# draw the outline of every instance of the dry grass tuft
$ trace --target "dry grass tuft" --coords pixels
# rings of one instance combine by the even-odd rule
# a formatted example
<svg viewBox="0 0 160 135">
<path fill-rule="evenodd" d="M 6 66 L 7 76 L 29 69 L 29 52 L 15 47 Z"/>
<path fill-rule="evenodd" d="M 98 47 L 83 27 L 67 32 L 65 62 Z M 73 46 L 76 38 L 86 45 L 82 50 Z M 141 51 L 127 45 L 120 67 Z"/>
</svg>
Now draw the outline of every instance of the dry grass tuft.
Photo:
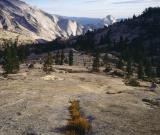
<svg viewBox="0 0 160 135">
<path fill-rule="evenodd" d="M 81 117 L 80 112 L 79 101 L 74 100 L 74 101 L 69 102 L 72 104 L 69 106 L 69 110 L 71 118 L 71 119 L 68 120 L 67 127 L 66 135 L 84 135 L 89 132 L 90 127 L 89 123 L 87 119 L 83 117 Z"/>
</svg>

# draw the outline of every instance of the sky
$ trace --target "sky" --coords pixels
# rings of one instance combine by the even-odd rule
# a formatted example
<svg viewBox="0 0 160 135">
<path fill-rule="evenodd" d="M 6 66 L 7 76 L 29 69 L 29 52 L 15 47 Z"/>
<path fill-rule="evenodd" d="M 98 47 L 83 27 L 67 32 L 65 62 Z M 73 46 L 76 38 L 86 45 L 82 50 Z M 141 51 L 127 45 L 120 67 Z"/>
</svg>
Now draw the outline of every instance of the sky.
<svg viewBox="0 0 160 135">
<path fill-rule="evenodd" d="M 141 13 L 142 13 L 143 10 L 148 7 L 155 7 L 160 6 L 160 0 L 24 0 L 25 2 L 30 4 L 31 5 L 44 10 L 45 11 L 52 14 L 56 14 L 60 15 L 69 16 L 84 17 L 101 18 L 105 17 L 107 15 L 111 15 L 117 18 L 127 18 L 133 16 L 134 14 L 137 15 Z"/>
</svg>

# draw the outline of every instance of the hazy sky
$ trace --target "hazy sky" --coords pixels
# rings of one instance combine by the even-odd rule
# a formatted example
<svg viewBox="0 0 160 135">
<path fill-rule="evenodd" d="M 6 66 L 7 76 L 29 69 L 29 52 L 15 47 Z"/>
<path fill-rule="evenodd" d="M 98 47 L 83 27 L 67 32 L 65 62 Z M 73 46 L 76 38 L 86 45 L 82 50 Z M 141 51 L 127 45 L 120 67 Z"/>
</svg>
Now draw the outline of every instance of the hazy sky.
<svg viewBox="0 0 160 135">
<path fill-rule="evenodd" d="M 150 7 L 160 6 L 160 0 L 23 0 L 25 1 L 33 6 L 35 6 L 44 10 L 48 12 L 49 13 L 61 15 L 70 16 L 74 16 L 93 17 L 104 17 L 109 14 L 110 14 L 117 18 L 134 16 L 132 15 L 134 14 L 138 14 L 142 12 L 145 8 Z"/>
</svg>

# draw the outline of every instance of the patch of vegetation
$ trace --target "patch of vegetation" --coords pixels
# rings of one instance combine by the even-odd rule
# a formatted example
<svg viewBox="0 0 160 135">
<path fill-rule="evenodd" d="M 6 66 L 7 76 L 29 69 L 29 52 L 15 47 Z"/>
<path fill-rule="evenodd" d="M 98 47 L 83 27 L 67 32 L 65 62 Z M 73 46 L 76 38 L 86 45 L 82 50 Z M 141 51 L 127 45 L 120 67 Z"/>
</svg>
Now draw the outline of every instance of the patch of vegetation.
<svg viewBox="0 0 160 135">
<path fill-rule="evenodd" d="M 43 69 L 48 75 L 52 70 L 53 59 L 52 56 L 49 52 L 47 56 L 47 57 L 44 63 Z"/>
<path fill-rule="evenodd" d="M 25 132 L 22 133 L 22 135 L 39 135 L 31 128 L 27 128 Z"/>
<path fill-rule="evenodd" d="M 60 52 L 58 50 L 55 56 L 55 63 L 56 65 L 60 65 L 61 59 L 60 61 L 61 56 L 60 58 Z"/>
<path fill-rule="evenodd" d="M 140 83 L 136 80 L 138 79 L 132 78 L 130 79 L 128 79 L 125 84 L 130 86 L 139 87 L 140 85 Z"/>
<path fill-rule="evenodd" d="M 144 98 L 143 100 L 142 98 L 142 101 L 151 105 L 155 106 L 160 107 L 160 101 L 155 99 L 148 99 Z"/>
<path fill-rule="evenodd" d="M 17 73 L 19 70 L 19 60 L 17 52 L 17 49 L 16 42 L 9 41 L 5 43 L 7 45 L 5 45 L 6 47 L 4 51 L 3 60 L 4 60 L 3 65 L 4 66 L 2 66 L 6 74 L 13 73 Z"/>
<path fill-rule="evenodd" d="M 100 70 L 99 71 L 100 65 L 100 56 L 98 52 L 97 52 L 93 61 L 92 70 L 94 72 L 99 72 Z"/>
<path fill-rule="evenodd" d="M 115 70 L 112 74 L 113 76 L 124 77 L 125 76 L 125 72 L 124 71 L 119 69 L 120 70 Z"/>
<path fill-rule="evenodd" d="M 109 73 L 112 69 L 110 65 L 106 65 L 104 72 L 108 73 L 108 71 Z"/>
<path fill-rule="evenodd" d="M 75 100 L 70 102 L 71 104 L 68 109 L 70 114 L 71 119 L 68 120 L 67 127 L 66 135 L 84 135 L 89 132 L 90 128 L 90 125 L 87 119 L 81 116 L 80 111 L 79 101 L 78 101 Z"/>
<path fill-rule="evenodd" d="M 28 65 L 28 69 L 33 69 L 34 67 L 34 63 L 32 63 Z"/>
<path fill-rule="evenodd" d="M 70 50 L 68 58 L 69 60 L 69 66 L 72 66 L 73 64 L 73 52 L 74 51 Z"/>
</svg>

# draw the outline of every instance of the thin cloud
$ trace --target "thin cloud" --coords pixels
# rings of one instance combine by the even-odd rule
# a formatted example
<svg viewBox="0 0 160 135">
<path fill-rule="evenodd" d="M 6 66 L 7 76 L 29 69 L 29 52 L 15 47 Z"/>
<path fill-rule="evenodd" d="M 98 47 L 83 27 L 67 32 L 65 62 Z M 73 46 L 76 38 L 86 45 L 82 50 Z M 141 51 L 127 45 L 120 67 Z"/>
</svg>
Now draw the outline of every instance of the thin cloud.
<svg viewBox="0 0 160 135">
<path fill-rule="evenodd" d="M 142 0 L 130 0 L 126 1 L 122 1 L 118 2 L 113 2 L 113 4 L 127 4 L 138 3 L 142 3 L 144 1 Z"/>
<path fill-rule="evenodd" d="M 85 3 L 94 3 L 98 1 L 96 0 L 87 0 L 89 1 L 85 1 Z"/>
</svg>

